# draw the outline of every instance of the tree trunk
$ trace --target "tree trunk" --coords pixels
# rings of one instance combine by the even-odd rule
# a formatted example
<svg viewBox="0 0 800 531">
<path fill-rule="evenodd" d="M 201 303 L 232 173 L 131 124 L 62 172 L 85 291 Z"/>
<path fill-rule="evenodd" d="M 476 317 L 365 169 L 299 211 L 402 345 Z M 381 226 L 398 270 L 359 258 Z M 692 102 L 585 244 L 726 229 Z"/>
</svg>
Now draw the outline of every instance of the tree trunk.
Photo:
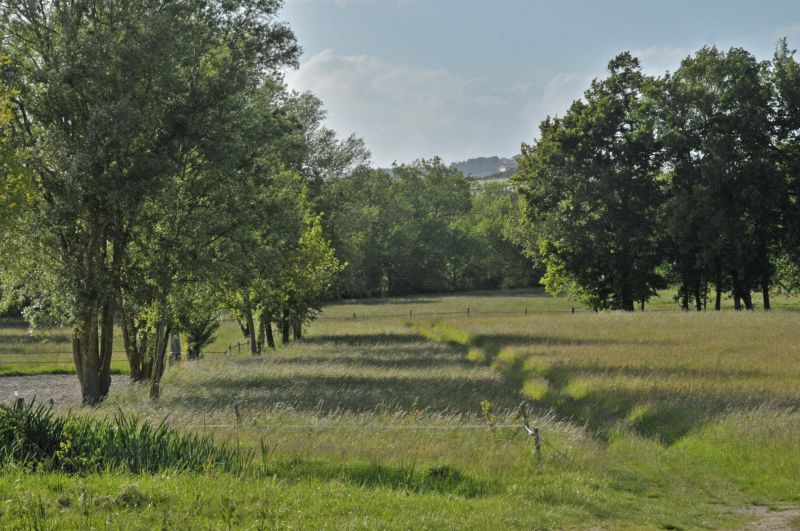
<svg viewBox="0 0 800 531">
<path fill-rule="evenodd" d="M 288 311 L 284 311 L 282 316 L 281 323 L 282 342 L 284 345 L 290 343 L 290 321 Z"/>
<path fill-rule="evenodd" d="M 240 320 L 238 316 L 237 315 L 236 319 L 239 326 L 243 335 L 245 338 L 249 337 L 249 331 L 246 325 Z"/>
<path fill-rule="evenodd" d="M 140 380 L 138 357 L 135 351 L 128 319 L 123 310 L 122 315 L 121 329 L 122 331 L 123 347 L 129 362 L 130 380 L 135 382 Z"/>
<path fill-rule="evenodd" d="M 259 318 L 258 329 L 257 348 L 257 352 L 259 355 L 263 353 L 263 349 L 265 344 L 265 333 L 266 335 L 265 326 L 266 321 L 265 316 L 265 312 L 262 312 Z"/>
<path fill-rule="evenodd" d="M 746 310 L 752 311 L 754 309 L 752 299 L 752 295 L 749 289 L 742 293 L 742 298 L 744 302 Z"/>
<path fill-rule="evenodd" d="M 697 285 L 696 287 L 695 285 L 694 295 L 696 311 L 700 312 L 703 308 L 703 303 L 701 295 L 701 293 L 699 285 Z"/>
<path fill-rule="evenodd" d="M 170 359 L 173 361 L 180 361 L 181 357 L 181 348 L 180 335 L 173 331 L 171 335 L 170 344 Z"/>
<path fill-rule="evenodd" d="M 254 322 L 253 312 L 251 306 L 248 301 L 245 311 L 246 324 L 248 331 L 250 331 L 249 335 L 248 335 L 250 351 L 251 355 L 258 355 L 258 347 L 257 343 L 258 339 Z"/>
<path fill-rule="evenodd" d="M 113 297 L 109 297 L 109 300 L 103 305 L 100 324 L 102 333 L 100 345 L 100 364 L 98 377 L 99 381 L 99 391 L 101 399 L 105 399 L 108 395 L 110 390 L 111 380 L 110 367 L 112 359 L 113 347 L 114 319 L 115 305 Z"/>
<path fill-rule="evenodd" d="M 296 340 L 301 340 L 302 338 L 302 320 L 298 320 L 294 323 L 293 328 L 293 338 Z"/>
<path fill-rule="evenodd" d="M 721 300 L 722 296 L 721 281 L 718 280 L 716 284 L 715 310 L 716 311 L 721 311 Z"/>
<path fill-rule="evenodd" d="M 643 313 L 645 310 L 645 301 L 643 298 L 640 303 L 640 309 Z"/>
<path fill-rule="evenodd" d="M 164 361 L 167 344 L 167 339 L 169 334 L 169 330 L 162 320 L 158 322 L 156 329 L 156 337 L 154 343 L 154 349 L 152 367 L 150 379 L 151 379 L 150 399 L 158 399 L 160 396 L 160 381 L 164 368 Z"/>
<path fill-rule="evenodd" d="M 146 331 L 146 322 L 140 322 L 139 329 L 141 333 L 138 352 L 139 358 L 141 365 L 140 371 L 141 377 L 141 381 L 146 381 L 151 377 L 154 355 L 150 355 L 150 343 L 152 338 Z"/>
<path fill-rule="evenodd" d="M 265 328 L 267 344 L 270 349 L 274 350 L 276 347 L 273 332 L 272 324 L 271 320 L 267 315 L 267 319 L 265 321 Z"/>
<path fill-rule="evenodd" d="M 98 323 L 96 312 L 91 312 L 89 317 L 84 318 L 84 324 L 80 333 L 80 359 L 82 377 L 80 378 L 83 404 L 88 405 L 96 405 L 101 401 L 99 378 L 100 361 L 99 350 Z"/>
<path fill-rule="evenodd" d="M 633 312 L 634 310 L 634 301 L 632 297 L 625 295 L 627 296 L 623 296 L 622 304 L 622 308 L 624 311 Z"/>
<path fill-rule="evenodd" d="M 762 280 L 762 288 L 763 304 L 764 310 L 771 310 L 771 306 L 769 290 L 769 280 L 766 278 Z"/>
</svg>

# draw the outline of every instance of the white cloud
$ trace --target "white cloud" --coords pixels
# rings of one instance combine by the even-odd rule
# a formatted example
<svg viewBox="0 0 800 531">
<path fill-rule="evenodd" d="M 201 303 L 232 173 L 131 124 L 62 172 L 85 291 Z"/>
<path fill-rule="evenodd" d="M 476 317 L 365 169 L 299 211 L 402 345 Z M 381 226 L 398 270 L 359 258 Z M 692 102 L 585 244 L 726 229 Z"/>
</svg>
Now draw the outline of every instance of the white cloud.
<svg viewBox="0 0 800 531">
<path fill-rule="evenodd" d="M 683 59 L 693 54 L 700 46 L 694 48 L 663 46 L 654 46 L 643 49 L 632 50 L 631 54 L 640 60 L 644 72 L 651 75 L 658 76 L 663 75 L 666 71 L 674 72 L 680 65 Z"/>
<path fill-rule="evenodd" d="M 286 76 L 291 89 L 313 91 L 326 104 L 329 125 L 343 135 L 353 132 L 365 139 L 372 152 L 375 163 L 382 166 L 394 161 L 406 162 L 422 157 L 440 156 L 449 162 L 483 155 L 509 156 L 517 153 L 521 142 L 531 142 L 539 121 L 549 114 L 563 114 L 569 104 L 587 88 L 590 77 L 574 74 L 559 74 L 539 91 L 532 85 L 504 85 L 501 80 L 466 79 L 443 69 L 423 69 L 385 63 L 369 55 L 344 56 L 327 49 L 304 62 L 298 70 Z"/>
<path fill-rule="evenodd" d="M 550 79 L 536 98 L 529 101 L 524 110 L 524 114 L 533 125 L 538 128 L 538 124 L 546 117 L 556 115 L 563 116 L 574 100 L 582 98 L 583 94 L 589 87 L 593 79 L 597 76 L 575 73 L 559 73 Z"/>
</svg>

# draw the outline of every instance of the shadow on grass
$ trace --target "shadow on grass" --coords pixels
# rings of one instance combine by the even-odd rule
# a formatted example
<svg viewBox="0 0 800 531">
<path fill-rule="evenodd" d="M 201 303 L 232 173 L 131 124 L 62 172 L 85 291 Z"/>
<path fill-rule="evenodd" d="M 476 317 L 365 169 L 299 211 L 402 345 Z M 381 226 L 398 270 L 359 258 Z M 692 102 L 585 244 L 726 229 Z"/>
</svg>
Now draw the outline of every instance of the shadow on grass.
<svg viewBox="0 0 800 531">
<path fill-rule="evenodd" d="M 549 345 L 558 346 L 600 346 L 623 345 L 646 345 L 671 346 L 676 342 L 668 339 L 662 340 L 632 341 L 600 338 L 590 339 L 582 339 L 567 337 L 550 336 L 538 334 L 491 334 L 478 336 L 478 345 L 498 351 L 506 347 L 517 347 Z"/>
<path fill-rule="evenodd" d="M 322 370 L 320 376 L 294 375 L 278 376 L 263 374 L 227 376 L 223 374 L 179 389 L 167 399 L 163 397 L 161 402 L 169 401 L 172 405 L 209 410 L 230 407 L 232 403 L 248 409 L 266 409 L 278 405 L 326 414 L 347 412 L 352 413 L 393 410 L 412 411 L 419 409 L 431 412 L 459 414 L 480 413 L 480 401 L 489 400 L 499 408 L 511 409 L 518 404 L 518 393 L 507 383 L 488 374 L 486 378 L 465 380 L 457 377 L 446 379 L 440 376 L 396 377 L 379 371 L 373 378 L 341 375 L 325 375 Z"/>
<path fill-rule="evenodd" d="M 544 390 L 534 403 L 541 412 L 552 411 L 585 425 L 601 439 L 607 439 L 621 424 L 644 436 L 666 444 L 672 444 L 690 432 L 734 409 L 752 409 L 768 404 L 773 407 L 800 408 L 800 399 L 792 394 L 725 387 L 728 381 L 747 379 L 768 379 L 771 373 L 753 369 L 729 370 L 714 368 L 654 367 L 619 367 L 579 363 L 533 364 L 527 365 L 528 356 L 510 351 L 503 356 L 505 348 L 541 344 L 578 345 L 612 345 L 626 342 L 606 340 L 577 340 L 570 338 L 547 338 L 523 334 L 471 336 L 466 335 L 469 344 L 448 342 L 467 356 L 471 347 L 479 347 L 484 354 L 477 359 L 499 371 L 511 387 L 522 393 L 530 380 L 535 391 Z M 637 382 L 630 388 L 625 387 L 624 378 L 645 378 L 654 383 L 674 378 L 694 380 L 702 384 L 689 389 L 659 389 Z M 594 385 L 594 382 L 621 379 L 621 384 L 615 387 Z M 543 386 L 535 381 L 543 378 L 547 383 Z"/>
<path fill-rule="evenodd" d="M 696 376 L 706 382 L 727 381 L 746 372 L 750 376 L 767 376 L 757 371 L 706 370 L 699 373 L 678 368 L 637 369 L 556 365 L 545 371 L 544 375 L 551 387 L 538 405 L 585 424 L 602 439 L 607 439 L 611 432 L 621 423 L 643 436 L 671 445 L 686 435 L 734 409 L 753 409 L 767 404 L 782 408 L 800 408 L 800 400 L 790 395 L 764 391 L 754 394 L 750 391 L 715 387 L 715 389 L 691 391 L 655 389 L 630 389 L 623 387 L 588 388 L 577 393 L 568 391 L 569 384 L 579 378 L 599 379 L 620 376 L 636 377 L 649 376 L 657 380 L 667 379 L 672 376 Z"/>
<path fill-rule="evenodd" d="M 437 466 L 418 470 L 413 466 L 391 466 L 376 464 L 333 465 L 326 462 L 305 461 L 296 459 L 285 462 L 266 467 L 264 473 L 292 481 L 301 481 L 311 479 L 327 481 L 338 481 L 365 488 L 378 489 L 382 488 L 419 493 L 440 493 L 472 498 L 500 493 L 499 482 L 489 482 L 475 479 L 450 466 Z"/>
<path fill-rule="evenodd" d="M 427 356 L 423 354 L 408 354 L 404 353 L 399 355 L 378 357 L 374 356 L 342 355 L 320 356 L 278 357 L 271 360 L 273 364 L 288 366 L 300 364 L 326 364 L 336 366 L 374 368 L 391 370 L 392 369 L 427 369 L 435 367 L 454 366 L 465 368 L 473 366 L 461 356 Z"/>
<path fill-rule="evenodd" d="M 419 336 L 414 334 L 354 334 L 332 335 L 321 335 L 307 336 L 302 341 L 309 344 L 332 343 L 335 347 L 344 346 L 362 346 L 385 345 L 401 345 L 414 343 L 419 344 L 424 344 L 425 340 Z"/>
</svg>

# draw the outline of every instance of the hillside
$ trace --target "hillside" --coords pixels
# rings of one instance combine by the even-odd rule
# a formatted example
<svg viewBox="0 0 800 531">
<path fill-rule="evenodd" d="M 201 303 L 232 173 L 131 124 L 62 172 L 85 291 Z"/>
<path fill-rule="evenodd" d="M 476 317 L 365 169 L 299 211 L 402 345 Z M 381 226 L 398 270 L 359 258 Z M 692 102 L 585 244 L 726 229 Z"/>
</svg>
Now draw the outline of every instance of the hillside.
<svg viewBox="0 0 800 531">
<path fill-rule="evenodd" d="M 492 157 L 481 157 L 470 159 L 466 161 L 454 163 L 450 165 L 467 175 L 481 179 L 487 178 L 507 177 L 512 175 L 518 168 L 518 164 L 516 160 L 512 158 L 502 158 L 494 156 Z"/>
</svg>

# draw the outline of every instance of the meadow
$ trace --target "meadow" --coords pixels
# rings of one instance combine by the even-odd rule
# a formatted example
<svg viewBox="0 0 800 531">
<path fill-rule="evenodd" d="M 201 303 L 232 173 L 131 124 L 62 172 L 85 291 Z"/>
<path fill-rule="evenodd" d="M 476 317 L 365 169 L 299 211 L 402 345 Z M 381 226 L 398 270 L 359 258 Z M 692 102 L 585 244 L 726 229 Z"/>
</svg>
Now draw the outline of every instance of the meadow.
<svg viewBox="0 0 800 531">
<path fill-rule="evenodd" d="M 65 328 L 31 329 L 26 322 L 18 318 L 0 318 L 0 376 L 8 376 L 42 374 L 71 374 L 75 372 L 72 356 L 71 331 Z M 126 374 L 128 370 L 127 358 L 122 348 L 121 332 L 115 333 L 115 348 L 112 360 L 112 374 Z"/>
<path fill-rule="evenodd" d="M 548 298 L 537 290 L 336 303 L 327 307 L 302 340 L 261 356 L 208 354 L 202 361 L 169 367 L 162 384 L 162 398 L 154 405 L 140 386 L 117 386 L 101 408 L 71 412 L 101 420 L 123 412 L 154 423 L 165 422 L 180 432 L 207 436 L 244 456 L 249 463 L 239 472 L 166 470 L 150 475 L 115 469 L 72 474 L 7 465 L 0 474 L 0 524 L 5 528 L 269 528 L 508 529 L 739 529 L 771 517 L 782 528 L 800 527 L 800 352 L 796 341 L 800 314 L 790 310 L 793 300 L 778 300 L 785 310 L 753 313 L 648 311 L 631 314 L 572 312 L 572 301 Z M 542 438 L 541 455 L 535 455 L 533 441 L 522 428 L 518 405 L 525 400 Z M 242 339 L 236 323 L 225 322 L 209 352 L 220 352 Z M 653 310 L 673 308 L 669 300 L 650 305 Z"/>
</svg>

